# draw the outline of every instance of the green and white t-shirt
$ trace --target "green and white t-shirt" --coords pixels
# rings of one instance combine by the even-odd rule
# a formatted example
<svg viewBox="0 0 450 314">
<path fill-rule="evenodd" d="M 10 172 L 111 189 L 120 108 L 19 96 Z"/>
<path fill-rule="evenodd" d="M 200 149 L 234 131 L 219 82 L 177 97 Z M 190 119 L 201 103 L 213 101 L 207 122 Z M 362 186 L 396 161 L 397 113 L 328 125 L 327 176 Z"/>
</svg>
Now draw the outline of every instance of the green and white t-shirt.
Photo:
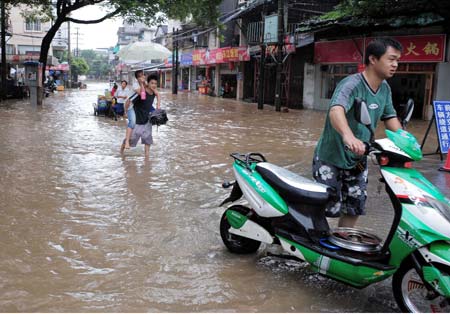
<svg viewBox="0 0 450 314">
<path fill-rule="evenodd" d="M 362 74 L 359 73 L 348 76 L 339 83 L 335 90 L 330 103 L 330 109 L 334 106 L 340 106 L 344 107 L 349 126 L 356 138 L 365 141 L 370 141 L 370 131 L 363 125 L 358 123 L 355 118 L 353 104 L 356 97 L 366 102 L 371 118 L 373 131 L 375 130 L 379 120 L 386 120 L 397 116 L 396 112 L 393 106 L 392 101 L 391 89 L 387 82 L 383 81 L 376 92 L 371 89 Z M 331 124 L 328 111 L 324 129 L 316 148 L 316 153 L 320 160 L 333 165 L 342 169 L 353 169 L 362 157 L 345 150 L 343 141 L 341 135 L 335 130 Z"/>
</svg>

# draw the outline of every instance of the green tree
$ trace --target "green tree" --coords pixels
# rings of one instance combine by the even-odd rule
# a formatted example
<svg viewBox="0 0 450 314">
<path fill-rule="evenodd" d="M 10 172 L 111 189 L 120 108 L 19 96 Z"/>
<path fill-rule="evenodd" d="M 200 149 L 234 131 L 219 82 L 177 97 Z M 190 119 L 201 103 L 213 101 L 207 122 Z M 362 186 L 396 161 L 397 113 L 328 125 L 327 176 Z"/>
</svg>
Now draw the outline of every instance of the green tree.
<svg viewBox="0 0 450 314">
<path fill-rule="evenodd" d="M 74 79 L 74 81 L 78 81 L 78 75 L 84 75 L 88 73 L 89 71 L 89 66 L 84 58 L 74 58 L 73 60 L 72 58 L 71 64 L 70 66 L 72 75 Z"/>
<path fill-rule="evenodd" d="M 81 57 L 88 61 L 89 64 L 89 60 L 93 60 L 97 58 L 98 54 L 93 50 L 92 49 L 89 49 L 85 50 L 81 50 L 80 53 L 80 57 Z"/>
<path fill-rule="evenodd" d="M 116 16 L 120 16 L 132 22 L 136 21 L 140 21 L 150 25 L 162 22 L 166 18 L 184 19 L 191 16 L 195 22 L 200 25 L 217 25 L 219 14 L 217 8 L 222 0 L 116 0 L 10 0 L 6 0 L 10 4 L 14 5 L 21 4 L 26 5 L 33 9 L 33 12 L 39 12 L 43 18 L 47 17 L 52 19 L 53 23 L 42 41 L 39 61 L 46 65 L 49 48 L 52 41 L 58 30 L 64 22 L 68 22 L 84 24 L 95 24 Z M 99 5 L 109 10 L 103 17 L 95 20 L 84 20 L 72 18 L 73 13 L 82 8 L 94 5 Z"/>
<path fill-rule="evenodd" d="M 90 68 L 88 74 L 93 76 L 99 78 L 103 76 L 107 76 L 112 67 L 109 62 L 109 58 L 107 54 L 90 49 L 88 50 L 80 50 L 80 56 L 85 59 Z"/>
<path fill-rule="evenodd" d="M 381 17 L 386 18 L 400 16 L 413 16 L 422 13 L 427 13 L 427 12 L 441 15 L 444 19 L 450 19 L 450 1 L 430 0 L 343 0 L 340 4 L 336 6 L 336 9 L 322 16 L 322 19 L 337 19 L 347 17 L 368 17 L 377 18 Z"/>
</svg>

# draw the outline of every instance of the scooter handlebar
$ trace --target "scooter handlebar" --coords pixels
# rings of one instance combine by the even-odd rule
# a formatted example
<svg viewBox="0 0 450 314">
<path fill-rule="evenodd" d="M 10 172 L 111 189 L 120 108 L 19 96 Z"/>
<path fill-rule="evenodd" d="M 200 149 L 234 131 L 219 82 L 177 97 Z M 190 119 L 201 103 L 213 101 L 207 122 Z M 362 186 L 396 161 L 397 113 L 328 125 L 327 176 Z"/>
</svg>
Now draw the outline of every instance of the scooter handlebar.
<svg viewBox="0 0 450 314">
<path fill-rule="evenodd" d="M 371 151 L 371 144 L 367 142 L 363 142 L 365 146 L 365 150 L 364 155 L 368 155 Z M 345 145 L 345 149 L 346 151 L 350 151 L 350 147 L 347 145 Z"/>
</svg>

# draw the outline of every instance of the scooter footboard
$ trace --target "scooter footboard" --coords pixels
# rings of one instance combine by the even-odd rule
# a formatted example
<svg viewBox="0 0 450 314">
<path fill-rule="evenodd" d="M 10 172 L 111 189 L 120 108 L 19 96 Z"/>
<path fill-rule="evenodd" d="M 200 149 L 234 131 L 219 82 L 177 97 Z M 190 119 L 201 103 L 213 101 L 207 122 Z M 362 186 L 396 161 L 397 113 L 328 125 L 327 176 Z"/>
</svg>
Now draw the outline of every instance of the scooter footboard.
<svg viewBox="0 0 450 314">
<path fill-rule="evenodd" d="M 397 270 L 393 267 L 387 267 L 380 264 L 378 268 L 356 262 L 354 263 L 347 262 L 341 259 L 335 258 L 322 254 L 317 251 L 277 235 L 280 240 L 281 244 L 286 251 L 295 256 L 309 263 L 313 270 L 321 274 L 351 285 L 358 288 L 363 288 L 370 284 L 381 281 L 390 276 Z"/>
</svg>

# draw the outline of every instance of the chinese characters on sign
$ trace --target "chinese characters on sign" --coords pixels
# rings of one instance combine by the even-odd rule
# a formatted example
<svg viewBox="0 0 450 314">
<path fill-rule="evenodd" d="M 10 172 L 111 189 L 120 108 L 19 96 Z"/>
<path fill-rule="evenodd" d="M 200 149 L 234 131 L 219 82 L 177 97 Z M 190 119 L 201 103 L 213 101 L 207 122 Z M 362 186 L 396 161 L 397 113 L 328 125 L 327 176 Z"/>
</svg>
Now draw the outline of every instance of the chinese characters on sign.
<svg viewBox="0 0 450 314">
<path fill-rule="evenodd" d="M 399 62 L 444 62 L 446 35 L 442 34 L 432 34 L 430 35 L 402 36 L 393 36 L 403 45 L 403 52 Z M 365 38 L 358 38 L 350 40 L 325 41 L 315 42 L 315 63 L 361 63 L 364 61 L 363 54 L 366 46 L 375 38 L 371 37 Z"/>
<path fill-rule="evenodd" d="M 250 60 L 250 56 L 248 51 L 248 47 L 243 46 L 239 47 L 229 47 L 213 49 L 204 49 L 194 50 L 192 54 L 192 65 L 201 65 L 218 64 L 231 62 L 248 61 Z"/>
<path fill-rule="evenodd" d="M 437 130 L 439 140 L 440 148 L 442 153 L 447 153 L 450 147 L 449 142 L 450 144 L 449 136 L 450 138 L 450 101 L 434 101 L 433 103 L 434 107 L 434 111 Z"/>
</svg>

